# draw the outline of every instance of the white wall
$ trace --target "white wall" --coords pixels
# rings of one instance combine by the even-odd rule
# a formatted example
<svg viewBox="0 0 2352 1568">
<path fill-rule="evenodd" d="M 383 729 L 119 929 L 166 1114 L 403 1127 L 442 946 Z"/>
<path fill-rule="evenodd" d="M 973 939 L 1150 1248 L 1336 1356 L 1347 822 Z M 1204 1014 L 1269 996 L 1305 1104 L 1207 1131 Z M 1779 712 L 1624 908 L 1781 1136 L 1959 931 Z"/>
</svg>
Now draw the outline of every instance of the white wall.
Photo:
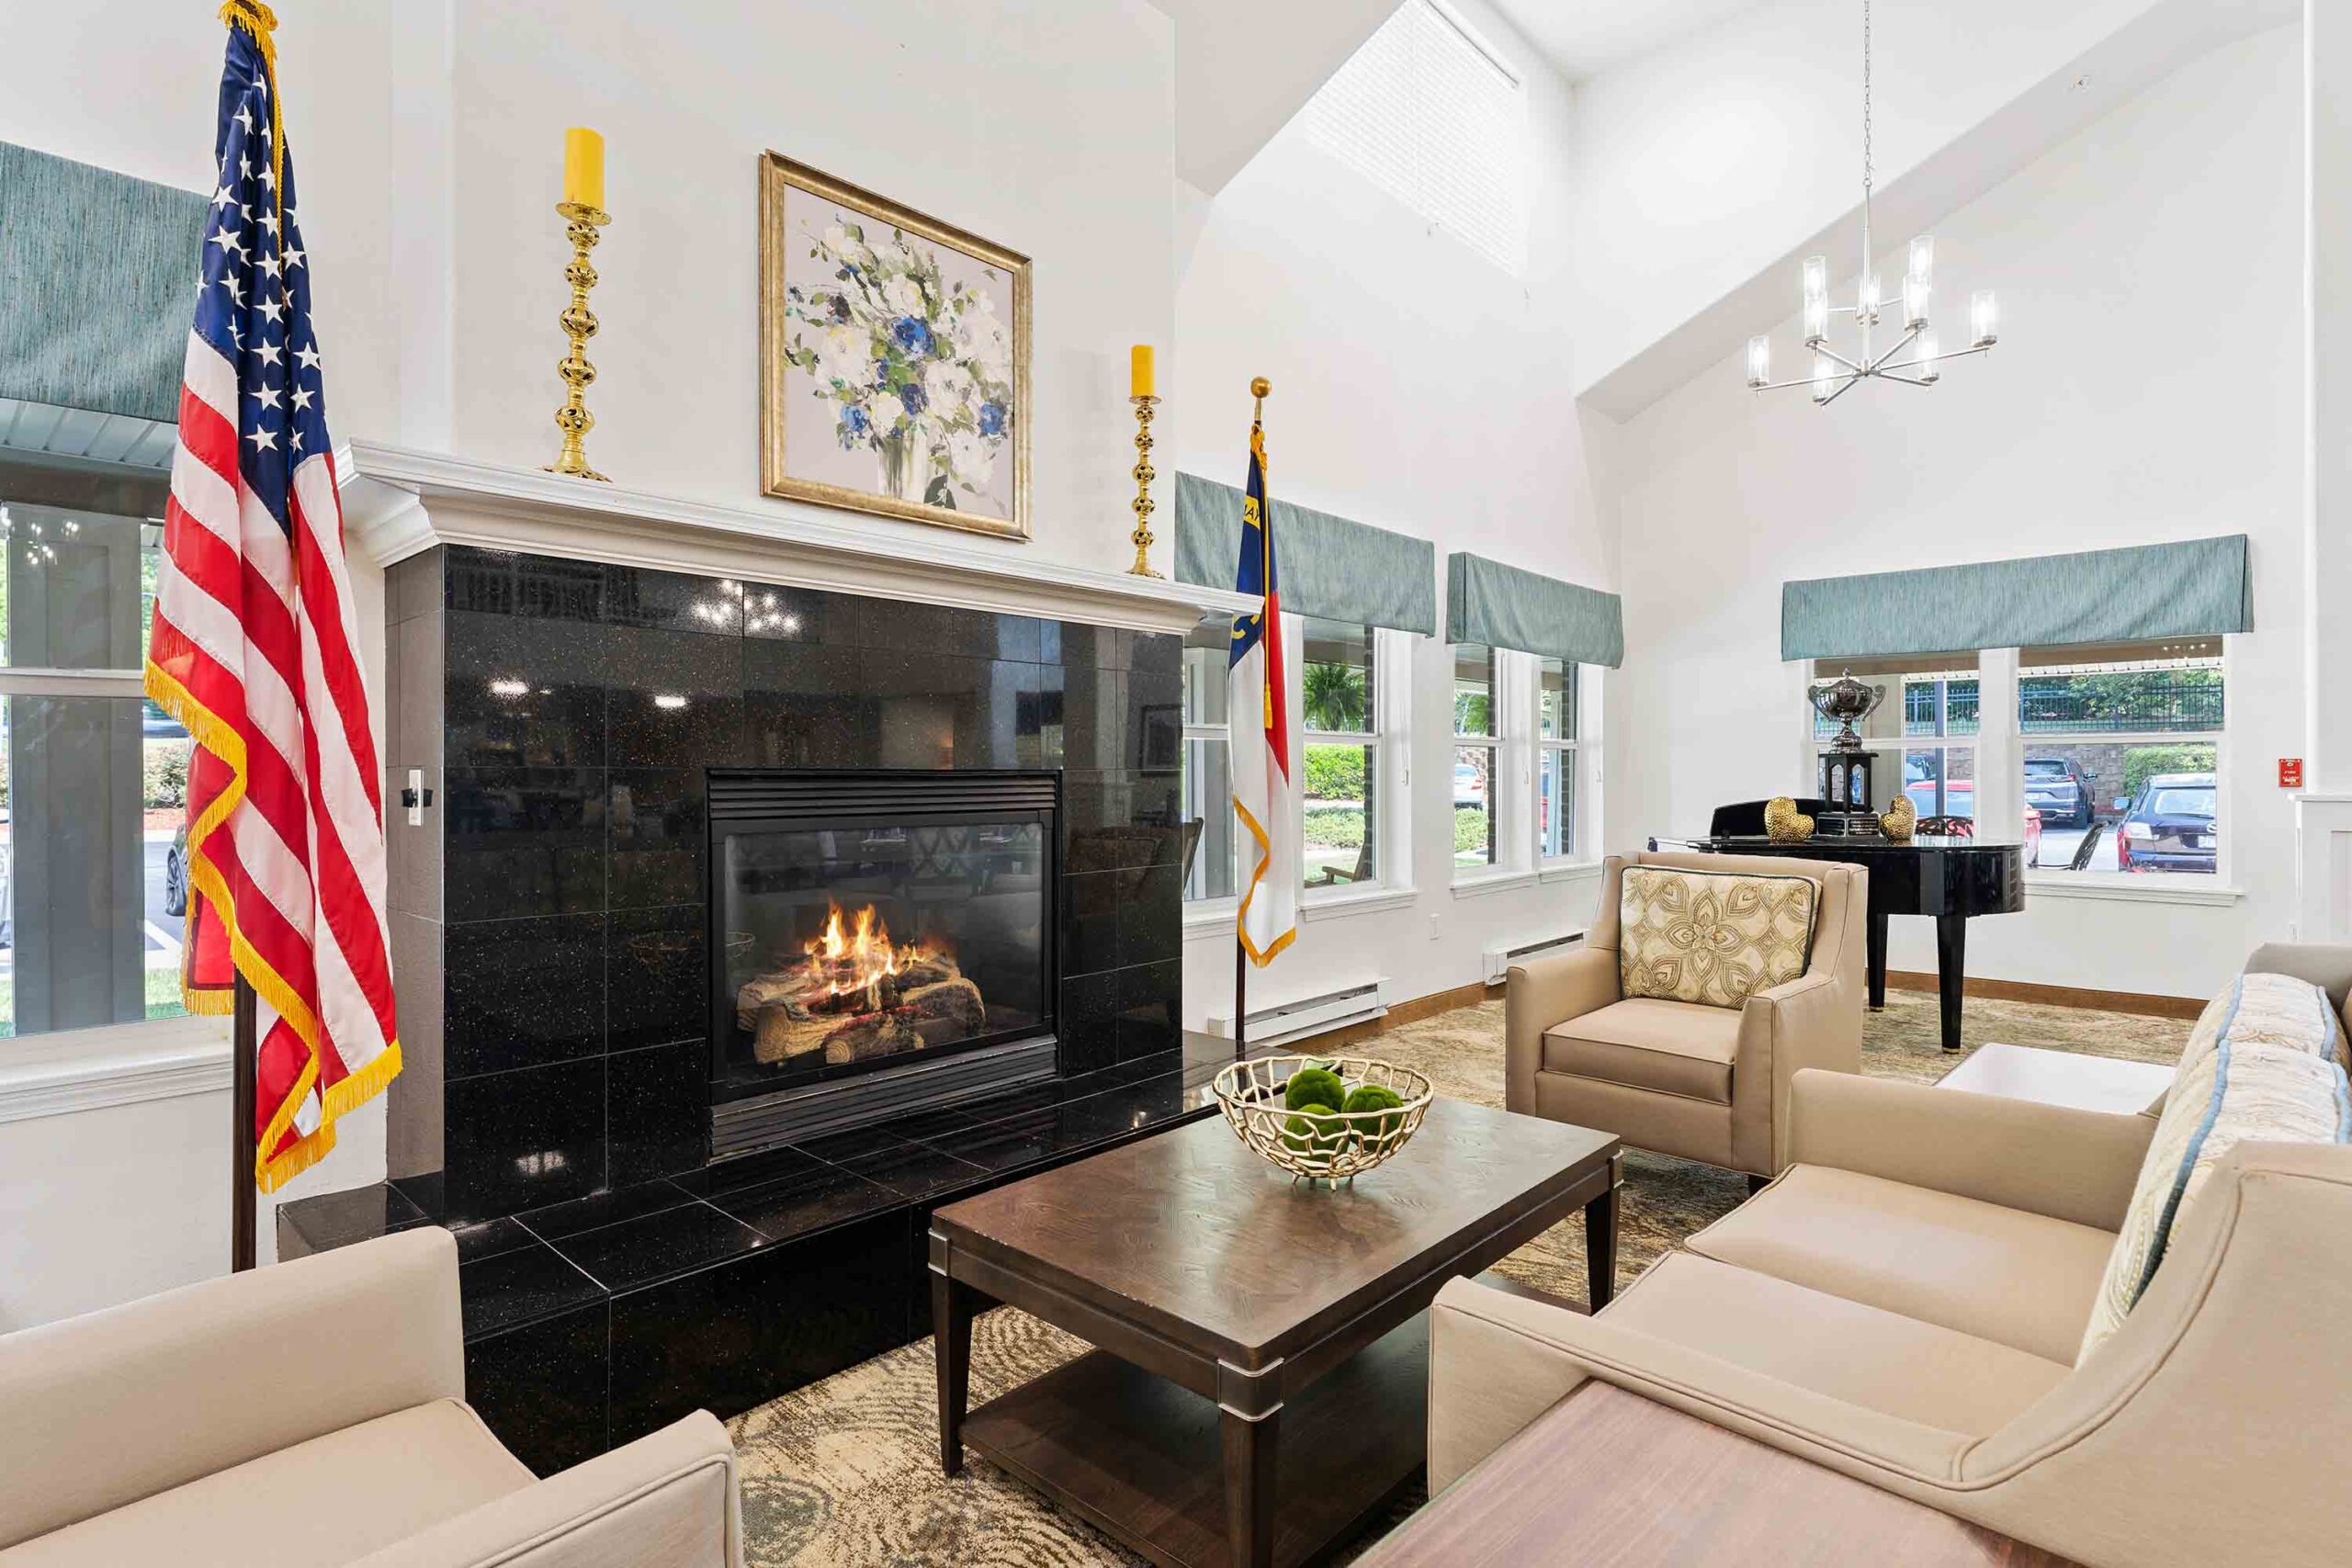
<svg viewBox="0 0 2352 1568">
<path fill-rule="evenodd" d="M 1933 391 L 1864 386 L 1820 410 L 1801 392 L 1748 394 L 1734 342 L 1721 364 L 1624 426 L 1621 492 L 1628 631 L 1621 791 L 1654 831 L 1701 831 L 1714 803 L 1802 790 L 1798 672 L 1777 658 L 1781 581 L 2245 531 L 2252 538 L 2256 632 L 2230 639 L 2226 879 L 2245 895 L 2228 908 L 2069 901 L 2033 893 L 2023 914 L 1971 923 L 1971 974 L 2097 988 L 2205 996 L 2233 970 L 2253 941 L 2286 933 L 2294 897 L 2291 807 L 2272 780 L 2275 758 L 2301 754 L 2301 264 L 2298 39 L 2285 28 L 2221 50 L 2175 74 L 1937 226 L 1939 299 L 1993 286 L 2003 299 L 2004 341 L 1990 357 L 1956 364 Z M 1933 969 L 1928 924 L 1896 921 L 1892 962 L 1899 968 Z M 1794 359 L 1795 324 L 1781 323 L 1775 346 Z"/>
<path fill-rule="evenodd" d="M 1211 201 L 1187 196 L 1164 472 L 1180 468 L 1236 485 L 1244 479 L 1251 377 L 1271 378 L 1265 420 L 1271 488 L 1275 496 L 1435 541 L 1441 591 L 1447 550 L 1464 548 L 1599 588 L 1614 587 L 1613 539 L 1600 523 L 1593 461 L 1571 393 L 1566 222 L 1576 195 L 1569 169 L 1570 100 L 1567 86 L 1487 9 L 1462 5 L 1462 14 L 1521 74 L 1529 110 L 1530 262 L 1524 277 L 1510 276 L 1321 151 L 1295 118 Z M 1453 894 L 1450 839 L 1428 827 L 1452 820 L 1451 665 L 1442 640 L 1419 639 L 1413 666 L 1412 811 L 1417 827 L 1410 906 L 1306 920 L 1295 947 L 1251 981 L 1251 1010 L 1360 980 L 1385 976 L 1397 998 L 1419 997 L 1478 979 L 1485 948 L 1579 927 L 1589 909 L 1593 883 L 1587 878 L 1458 899 Z M 1186 945 L 1186 1021 L 1230 1007 L 1230 926 L 1194 931 Z"/>
</svg>

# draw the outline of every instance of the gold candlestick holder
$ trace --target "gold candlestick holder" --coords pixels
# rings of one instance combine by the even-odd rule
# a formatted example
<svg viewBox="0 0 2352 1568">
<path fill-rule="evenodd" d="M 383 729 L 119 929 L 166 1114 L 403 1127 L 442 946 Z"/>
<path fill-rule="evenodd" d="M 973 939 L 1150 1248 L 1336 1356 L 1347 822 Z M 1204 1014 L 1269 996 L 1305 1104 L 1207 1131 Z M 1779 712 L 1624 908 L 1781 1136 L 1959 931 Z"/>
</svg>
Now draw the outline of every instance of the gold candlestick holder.
<svg viewBox="0 0 2352 1568">
<path fill-rule="evenodd" d="M 568 389 L 566 398 L 553 417 L 563 437 L 559 457 L 544 470 L 608 483 L 607 477 L 589 468 L 584 457 L 583 437 L 595 423 L 584 401 L 584 389 L 595 379 L 595 368 L 584 355 L 586 342 L 596 333 L 599 322 L 588 305 L 589 293 L 599 278 L 589 256 L 600 239 L 598 230 L 612 220 L 599 208 L 562 201 L 555 209 L 569 221 L 567 232 L 575 253 L 563 274 L 571 289 L 570 301 L 558 319 L 571 344 L 558 369 Z"/>
<path fill-rule="evenodd" d="M 1148 551 L 1154 538 L 1148 522 L 1155 506 L 1149 490 L 1156 474 L 1148 457 L 1154 442 L 1149 429 L 1159 398 L 1148 395 L 1131 397 L 1139 427 L 1133 442 L 1139 457 L 1131 472 L 1136 482 L 1136 494 L 1131 504 L 1137 521 L 1130 538 L 1136 547 L 1136 557 L 1128 574 L 1149 578 L 1163 577 L 1148 564 Z"/>
</svg>

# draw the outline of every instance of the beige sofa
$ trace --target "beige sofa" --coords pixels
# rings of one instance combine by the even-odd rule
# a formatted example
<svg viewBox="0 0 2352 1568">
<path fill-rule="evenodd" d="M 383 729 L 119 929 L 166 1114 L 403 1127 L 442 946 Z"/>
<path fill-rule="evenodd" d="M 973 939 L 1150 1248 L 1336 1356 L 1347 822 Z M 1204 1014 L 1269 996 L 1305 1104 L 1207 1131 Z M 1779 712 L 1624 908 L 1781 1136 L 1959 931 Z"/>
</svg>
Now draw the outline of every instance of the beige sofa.
<svg viewBox="0 0 2352 1568">
<path fill-rule="evenodd" d="M 1794 1075 L 1807 1066 L 1858 1073 L 1865 996 L 1866 872 L 1859 866 L 1781 858 L 1652 852 L 1608 858 L 1590 929 L 1581 950 L 1510 969 L 1506 996 L 1506 1106 L 1511 1111 L 1615 1133 L 1630 1145 L 1768 1178 L 1786 1163 L 1788 1099 Z M 1619 898 L 1625 869 L 1630 865 L 1657 865 L 1714 873 L 1807 876 L 1819 886 L 1812 957 L 1803 976 L 1755 995 L 1740 1010 L 1621 995 Z"/>
<path fill-rule="evenodd" d="M 1432 1308 L 1430 1485 L 1441 1489 L 1587 1378 L 1600 1378 L 1936 1507 L 2091 1564 L 2335 1563 L 2352 1540 L 2352 1495 L 2342 1457 L 2352 1449 L 2352 1147 L 2240 1143 L 2185 1212 L 2148 1290 L 2115 1334 L 2075 1362 L 2094 1294 L 2157 1121 L 1810 1070 L 1792 1083 L 1788 1169 L 1759 1196 L 1693 1237 L 1594 1319 L 1456 1280 Z M 2272 948 L 2255 963 L 2325 984 L 2340 1009 L 2352 978 L 2352 949 L 2303 950 L 2291 966 Z"/>
<path fill-rule="evenodd" d="M 151 1563 L 180 1568 L 741 1568 L 734 1452 L 721 1425 L 704 1412 L 542 1482 L 510 1455 L 465 1404 L 455 1241 L 446 1230 L 427 1228 L 193 1286 L 60 1324 L 0 1337 L 0 1564 L 7 1568 L 108 1568 Z"/>
</svg>

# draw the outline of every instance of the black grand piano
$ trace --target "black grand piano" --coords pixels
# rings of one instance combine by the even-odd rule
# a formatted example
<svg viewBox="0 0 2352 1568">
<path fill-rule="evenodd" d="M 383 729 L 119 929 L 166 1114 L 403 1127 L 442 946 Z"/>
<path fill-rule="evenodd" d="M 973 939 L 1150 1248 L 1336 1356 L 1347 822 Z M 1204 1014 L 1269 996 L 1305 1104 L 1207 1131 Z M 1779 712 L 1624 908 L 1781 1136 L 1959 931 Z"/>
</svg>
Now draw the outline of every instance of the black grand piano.
<svg viewBox="0 0 2352 1568">
<path fill-rule="evenodd" d="M 1715 809 L 1706 839 L 1662 841 L 1704 852 L 1784 856 L 1858 864 L 1869 870 L 1867 943 L 1869 1002 L 1873 1010 L 1884 1006 L 1888 919 L 1892 915 L 1928 916 L 1937 919 L 1941 1040 L 1945 1051 L 1960 1050 L 1966 921 L 1974 916 L 2019 911 L 2024 904 L 2022 844 L 1923 836 L 1905 845 L 1873 838 L 1822 836 L 1801 843 L 1774 843 L 1763 834 L 1764 801 L 1734 804 Z M 1799 799 L 1798 809 L 1818 818 L 1828 802 Z"/>
</svg>

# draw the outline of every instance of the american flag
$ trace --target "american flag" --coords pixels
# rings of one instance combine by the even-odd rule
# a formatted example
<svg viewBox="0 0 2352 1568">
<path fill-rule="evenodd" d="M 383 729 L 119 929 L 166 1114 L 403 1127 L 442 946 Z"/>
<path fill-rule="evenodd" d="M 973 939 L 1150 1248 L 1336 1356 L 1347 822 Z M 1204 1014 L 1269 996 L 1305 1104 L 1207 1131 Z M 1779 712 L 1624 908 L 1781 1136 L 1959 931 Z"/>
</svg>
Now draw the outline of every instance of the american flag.
<svg viewBox="0 0 2352 1568">
<path fill-rule="evenodd" d="M 400 1069 L 387 938 L 381 783 L 363 677 L 311 306 L 311 268 L 296 218 L 293 170 L 279 124 L 266 11 L 233 3 L 215 149 L 218 165 L 186 367 L 145 690 L 193 735 L 186 863 L 192 889 L 182 982 L 191 1011 L 229 1012 L 236 975 L 252 984 L 257 1006 L 256 1181 L 271 1191 L 334 1147 L 335 1118 L 379 1090 Z"/>
</svg>

